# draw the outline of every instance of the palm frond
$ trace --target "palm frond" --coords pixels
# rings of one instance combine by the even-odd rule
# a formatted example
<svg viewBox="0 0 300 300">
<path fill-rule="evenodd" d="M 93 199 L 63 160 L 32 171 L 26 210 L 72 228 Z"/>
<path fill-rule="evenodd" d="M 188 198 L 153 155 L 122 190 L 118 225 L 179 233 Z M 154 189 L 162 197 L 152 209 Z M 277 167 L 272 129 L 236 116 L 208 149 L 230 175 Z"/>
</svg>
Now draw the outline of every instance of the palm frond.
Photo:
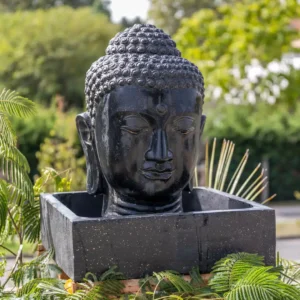
<svg viewBox="0 0 300 300">
<path fill-rule="evenodd" d="M 31 243 L 38 242 L 40 238 L 40 204 L 39 199 L 34 199 L 33 203 L 29 202 L 30 201 L 25 202 L 22 209 L 22 213 L 24 230 L 24 236 L 27 241 Z"/>
<path fill-rule="evenodd" d="M 153 277 L 154 275 L 160 283 L 161 282 L 164 280 L 166 280 L 170 282 L 176 290 L 178 292 L 188 293 L 193 292 L 194 289 L 192 285 L 188 282 L 183 279 L 180 275 L 170 271 L 164 271 L 166 272 L 153 273 Z"/>
<path fill-rule="evenodd" d="M 53 278 L 36 278 L 31 280 L 25 284 L 19 289 L 17 290 L 16 295 L 18 297 L 29 296 L 34 297 L 32 296 L 37 297 L 34 299 L 40 299 L 42 295 L 42 291 L 39 287 L 40 284 L 47 284 L 53 286 L 58 285 L 63 286 L 61 280 Z"/>
<path fill-rule="evenodd" d="M 4 230 L 6 226 L 8 210 L 8 199 L 9 195 L 6 181 L 0 180 L 0 232 L 1 234 Z"/>
<path fill-rule="evenodd" d="M 30 168 L 27 160 L 25 156 L 14 146 L 8 144 L 2 143 L 4 142 L 0 140 L 0 156 L 2 159 L 11 160 L 26 172 L 30 172 Z"/>
<path fill-rule="evenodd" d="M 29 262 L 22 265 L 12 274 L 12 278 L 16 286 L 19 287 L 25 284 L 31 280 L 41 277 L 44 278 L 50 277 L 50 272 L 55 270 L 58 273 L 62 272 L 59 267 L 52 263 L 54 253 L 52 249 L 48 250 L 50 251 L 46 251 L 41 255 L 37 257 Z"/>
<path fill-rule="evenodd" d="M 278 258 L 277 265 L 282 267 L 281 275 L 281 279 L 284 283 L 296 285 L 300 287 L 300 264 L 296 262 L 288 260 L 282 258 Z"/>
<path fill-rule="evenodd" d="M 255 254 L 241 253 L 231 254 L 224 258 L 218 261 L 214 266 L 212 270 L 213 276 L 210 281 L 209 286 L 216 292 L 220 293 L 224 293 L 230 290 L 241 277 L 250 269 L 255 266 L 264 266 L 263 257 Z"/>
<path fill-rule="evenodd" d="M 114 266 L 112 267 L 101 275 L 99 279 L 99 281 L 112 280 L 124 280 L 125 278 L 124 274 L 123 273 L 118 271 L 118 267 L 116 266 Z M 88 276 L 92 275 L 91 273 L 87 273 L 85 277 L 88 278 Z M 94 281 L 96 281 L 95 279 Z"/>
<path fill-rule="evenodd" d="M 0 111 L 5 113 L 11 116 L 21 117 L 27 117 L 35 114 L 36 111 L 34 103 L 28 99 L 20 96 L 16 92 L 4 89 L 0 94 Z"/>
<path fill-rule="evenodd" d="M 244 277 L 237 281 L 232 290 L 224 295 L 226 300 L 249 300 L 258 299 L 262 300 L 287 299 L 300 299 L 300 291 L 296 288 L 290 285 L 285 284 L 279 281 L 279 271 L 275 272 L 272 267 L 253 267 L 246 273 Z"/>
<path fill-rule="evenodd" d="M 7 145 L 16 145 L 16 135 L 14 130 L 9 119 L 5 114 L 0 111 L 0 135 L 1 137 L 0 142 Z"/>
<path fill-rule="evenodd" d="M 4 156 L 0 157 L 0 169 L 2 174 L 4 178 L 9 184 L 10 195 L 9 202 L 12 203 L 16 203 L 20 204 L 22 201 L 26 200 L 33 201 L 33 188 L 32 183 L 27 172 L 20 165 L 14 161 Z"/>
</svg>

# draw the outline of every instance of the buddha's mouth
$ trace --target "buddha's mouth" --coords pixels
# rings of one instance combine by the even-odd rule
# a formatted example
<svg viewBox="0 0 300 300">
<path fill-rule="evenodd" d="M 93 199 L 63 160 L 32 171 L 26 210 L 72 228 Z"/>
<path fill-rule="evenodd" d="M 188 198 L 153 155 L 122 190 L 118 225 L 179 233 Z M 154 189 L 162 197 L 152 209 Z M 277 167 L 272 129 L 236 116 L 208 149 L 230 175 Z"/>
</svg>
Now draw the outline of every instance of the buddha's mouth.
<svg viewBox="0 0 300 300">
<path fill-rule="evenodd" d="M 166 180 L 170 179 L 174 171 L 175 170 L 168 169 L 164 170 L 150 169 L 143 169 L 142 172 L 143 176 L 147 178 L 147 179 L 154 180 Z"/>
</svg>

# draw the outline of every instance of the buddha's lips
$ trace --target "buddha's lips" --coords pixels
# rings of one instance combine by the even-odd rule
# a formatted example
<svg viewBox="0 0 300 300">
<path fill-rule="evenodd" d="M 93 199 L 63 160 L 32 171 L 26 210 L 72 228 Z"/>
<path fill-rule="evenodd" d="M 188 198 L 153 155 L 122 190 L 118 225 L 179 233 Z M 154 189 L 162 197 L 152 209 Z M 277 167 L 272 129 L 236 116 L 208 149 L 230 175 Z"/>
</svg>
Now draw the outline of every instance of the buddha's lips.
<svg viewBox="0 0 300 300">
<path fill-rule="evenodd" d="M 174 171 L 174 170 L 171 169 L 159 170 L 151 168 L 147 169 L 145 169 L 141 170 L 143 175 L 148 179 L 155 180 L 166 180 L 170 179 Z"/>
</svg>

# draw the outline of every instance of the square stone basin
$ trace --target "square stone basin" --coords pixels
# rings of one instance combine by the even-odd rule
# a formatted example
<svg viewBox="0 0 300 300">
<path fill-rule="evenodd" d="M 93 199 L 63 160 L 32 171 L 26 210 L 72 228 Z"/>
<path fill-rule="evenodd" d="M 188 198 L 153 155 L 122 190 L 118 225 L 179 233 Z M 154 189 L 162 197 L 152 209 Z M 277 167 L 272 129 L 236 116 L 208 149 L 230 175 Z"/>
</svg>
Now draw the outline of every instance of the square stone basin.
<svg viewBox="0 0 300 300">
<path fill-rule="evenodd" d="M 92 196 L 84 192 L 75 192 L 48 194 L 41 194 L 41 220 L 42 242 L 46 249 L 54 248 L 56 262 L 70 278 L 76 281 L 81 280 L 88 271 L 99 275 L 111 267 L 117 265 L 119 269 L 128 278 L 140 278 L 155 271 L 174 270 L 186 275 L 195 266 L 199 266 L 201 273 L 209 273 L 214 263 L 228 254 L 240 252 L 256 253 L 264 256 L 267 265 L 275 265 L 275 213 L 273 209 L 257 203 L 248 201 L 232 195 L 211 189 L 203 188 L 195 188 L 191 193 L 183 192 L 183 213 L 175 213 L 153 214 L 137 216 L 127 216 L 108 218 L 101 217 L 103 195 Z"/>
</svg>

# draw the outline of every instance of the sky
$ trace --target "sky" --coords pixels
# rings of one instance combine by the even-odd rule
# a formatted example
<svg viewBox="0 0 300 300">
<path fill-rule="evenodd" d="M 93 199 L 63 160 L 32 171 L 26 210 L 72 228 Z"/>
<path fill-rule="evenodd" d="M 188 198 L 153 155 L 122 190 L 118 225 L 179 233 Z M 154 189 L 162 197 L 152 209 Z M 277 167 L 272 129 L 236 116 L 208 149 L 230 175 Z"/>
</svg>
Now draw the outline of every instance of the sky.
<svg viewBox="0 0 300 300">
<path fill-rule="evenodd" d="M 124 16 L 128 18 L 128 19 L 132 19 L 137 16 L 139 16 L 143 19 L 145 20 L 147 15 L 147 11 L 149 7 L 149 0 L 111 0 L 112 19 L 117 22 L 118 21 Z"/>
</svg>

